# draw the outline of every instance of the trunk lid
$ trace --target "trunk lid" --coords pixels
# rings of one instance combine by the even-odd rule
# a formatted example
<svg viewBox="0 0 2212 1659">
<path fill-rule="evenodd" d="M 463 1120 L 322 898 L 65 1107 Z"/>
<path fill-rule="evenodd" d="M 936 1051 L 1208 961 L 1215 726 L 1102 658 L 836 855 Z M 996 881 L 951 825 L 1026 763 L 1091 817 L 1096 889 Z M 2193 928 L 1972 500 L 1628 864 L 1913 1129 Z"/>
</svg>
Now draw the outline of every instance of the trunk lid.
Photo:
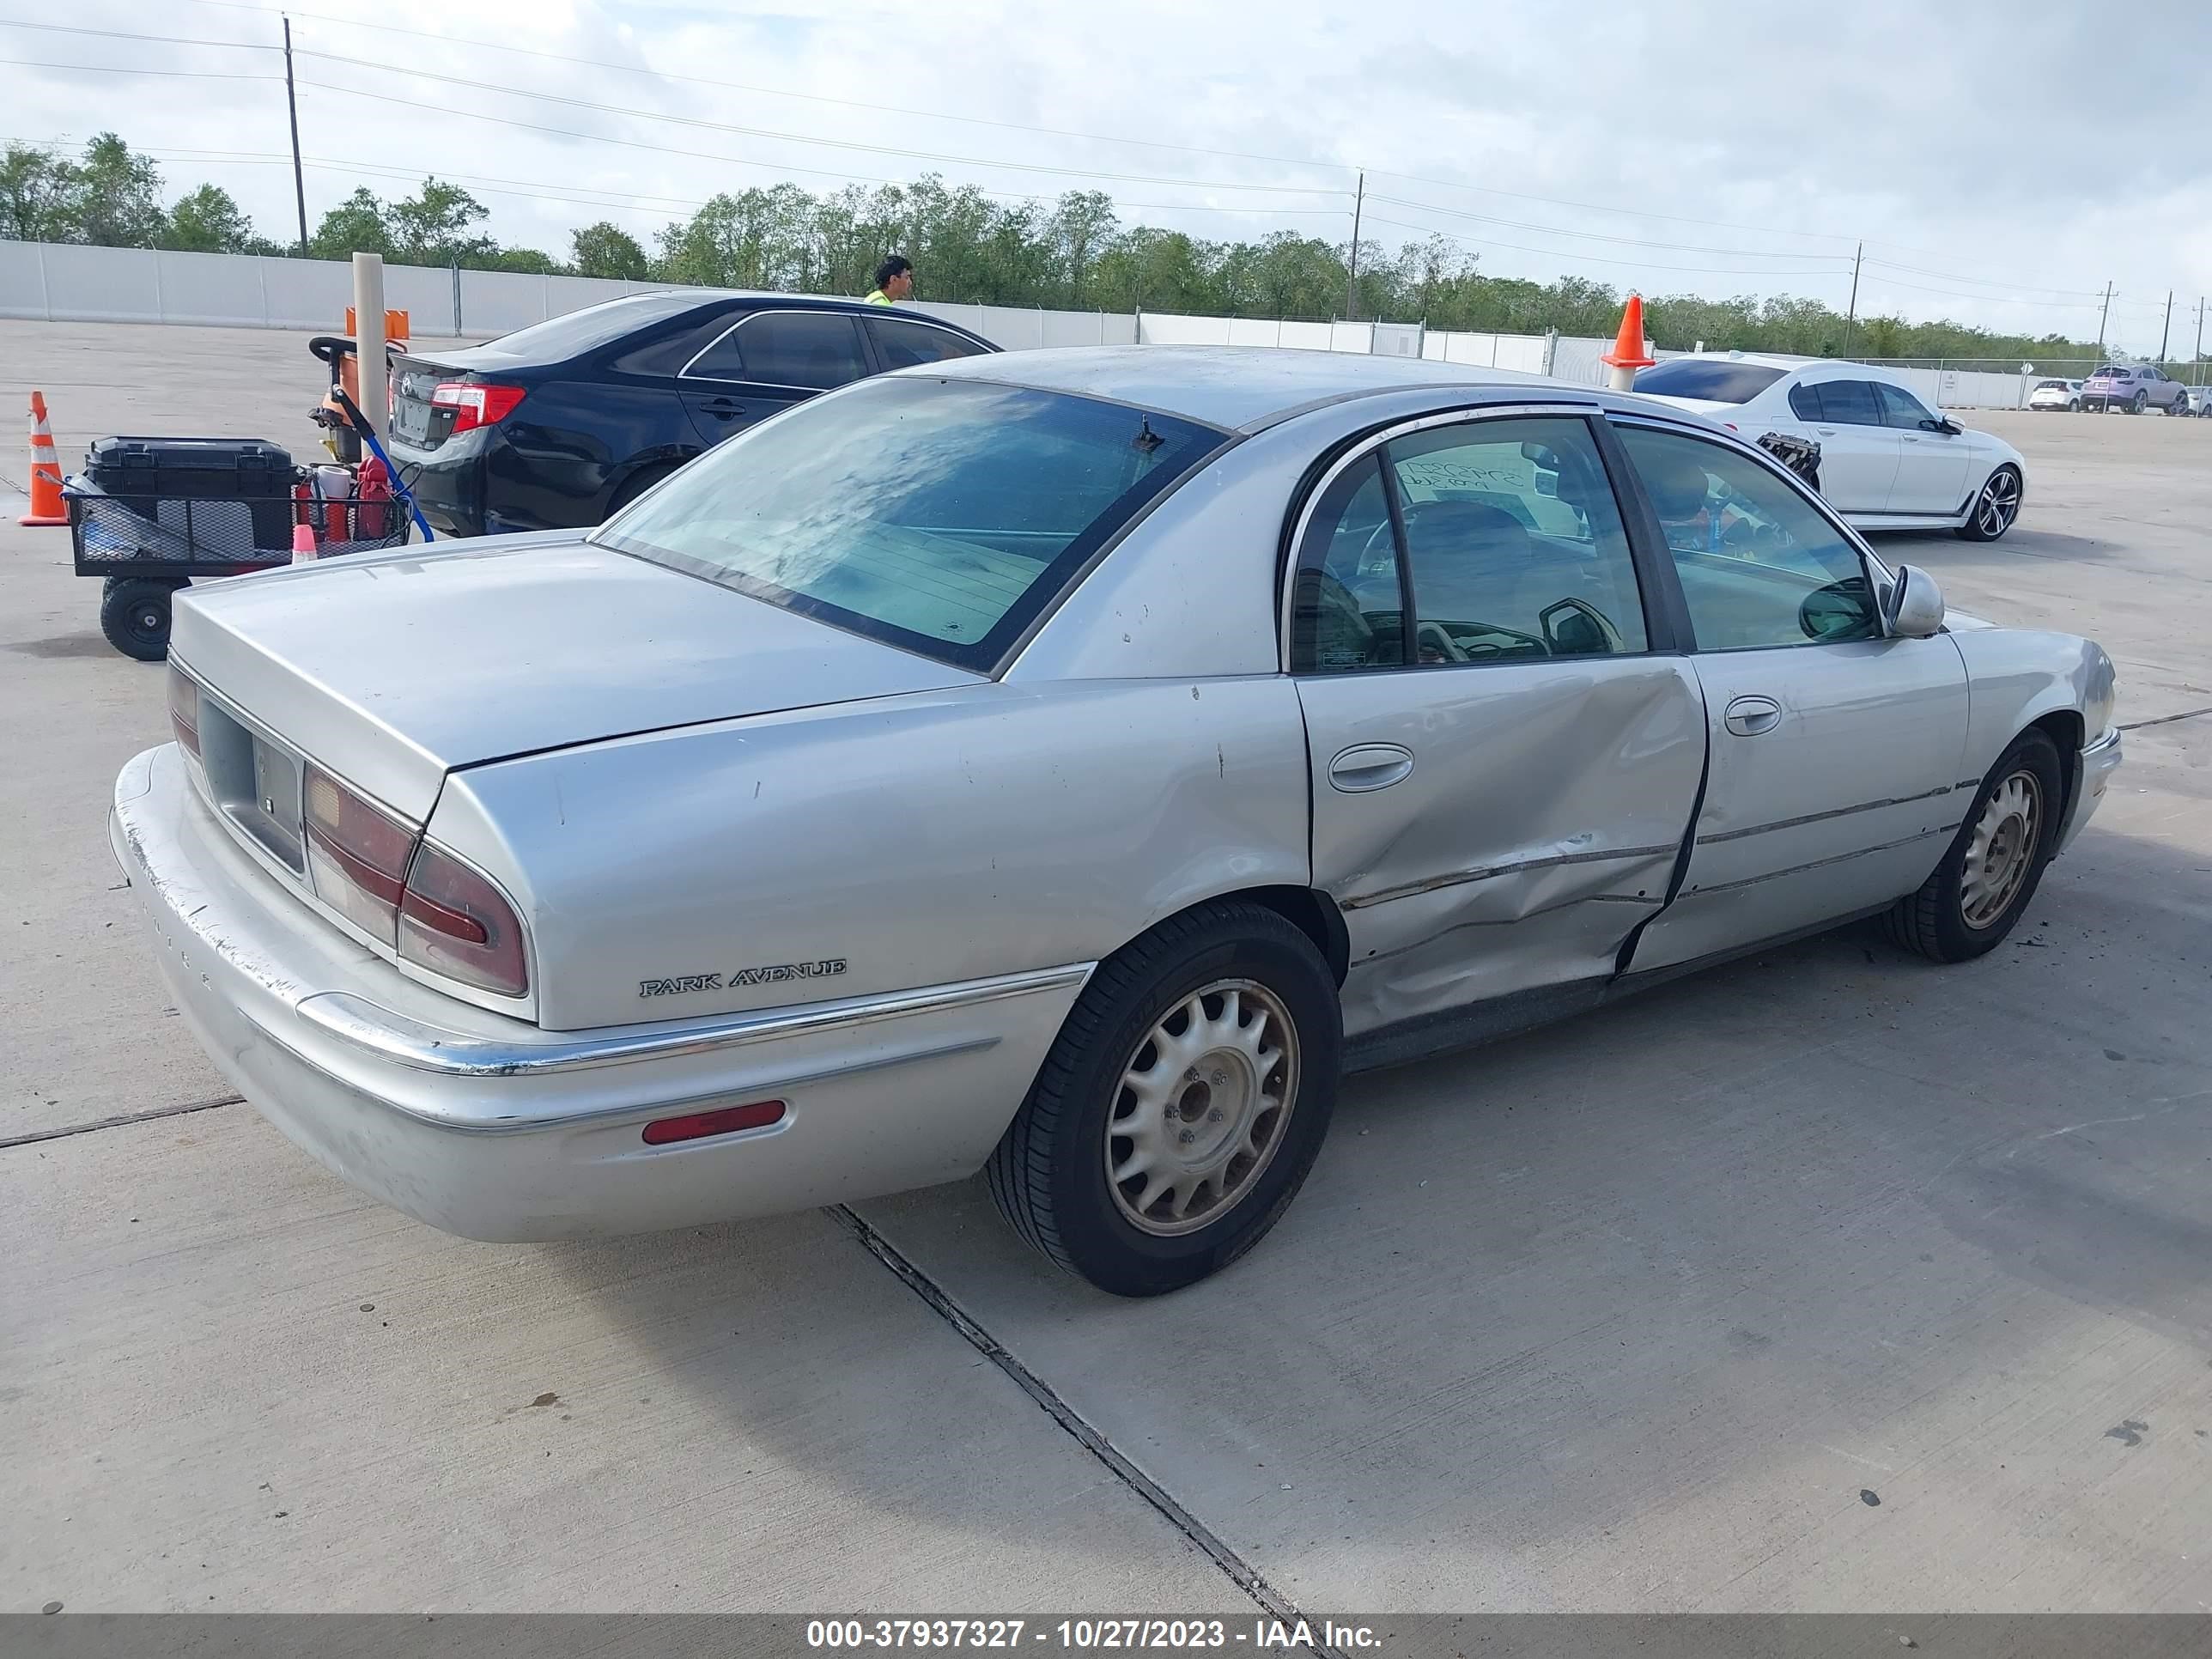
<svg viewBox="0 0 2212 1659">
<path fill-rule="evenodd" d="M 982 678 L 870 641 L 690 576 L 558 533 L 489 539 L 435 551 L 418 548 L 195 586 L 176 596 L 171 651 L 203 684 L 300 752 L 417 823 L 427 817 L 447 771 L 501 757 L 705 721 L 974 684 Z"/>
</svg>

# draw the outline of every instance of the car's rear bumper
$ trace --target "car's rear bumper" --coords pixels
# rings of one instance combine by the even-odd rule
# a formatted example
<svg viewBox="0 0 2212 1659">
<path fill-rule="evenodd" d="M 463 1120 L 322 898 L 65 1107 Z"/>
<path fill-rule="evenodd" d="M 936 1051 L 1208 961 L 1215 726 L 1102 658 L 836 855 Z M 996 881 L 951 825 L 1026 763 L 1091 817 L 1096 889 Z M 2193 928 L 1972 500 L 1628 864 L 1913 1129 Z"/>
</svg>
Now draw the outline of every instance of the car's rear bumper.
<svg viewBox="0 0 2212 1659">
<path fill-rule="evenodd" d="M 696 1020 L 558 1034 L 439 997 L 329 928 L 236 848 L 191 788 L 177 749 L 168 744 L 135 757 L 118 776 L 110 821 L 111 844 L 149 921 L 161 969 L 186 1023 L 231 1084 L 287 1136 L 349 1183 L 424 1222 L 471 1238 L 525 1240 L 652 1231 L 784 1212 L 960 1178 L 980 1166 L 1012 1116 L 1090 970 L 1088 963 L 878 997 Z M 782 1121 L 762 1130 L 655 1147 L 641 1140 L 644 1121 L 767 1099 L 787 1103 Z"/>
<path fill-rule="evenodd" d="M 2122 734 L 2115 728 L 2084 748 L 2081 754 L 2079 783 L 2063 826 L 2057 850 L 2063 851 L 2070 845 L 2102 802 L 2112 775 L 2123 760 Z"/>
</svg>

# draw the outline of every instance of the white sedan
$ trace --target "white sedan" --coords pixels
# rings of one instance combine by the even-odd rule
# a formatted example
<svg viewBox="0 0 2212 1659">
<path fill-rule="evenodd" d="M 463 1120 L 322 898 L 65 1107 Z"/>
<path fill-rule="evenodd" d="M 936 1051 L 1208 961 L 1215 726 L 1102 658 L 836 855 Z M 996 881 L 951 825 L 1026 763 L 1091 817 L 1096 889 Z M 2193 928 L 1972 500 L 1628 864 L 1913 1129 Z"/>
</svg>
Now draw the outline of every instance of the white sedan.
<svg viewBox="0 0 2212 1659">
<path fill-rule="evenodd" d="M 1636 392 L 1705 415 L 1753 441 L 1773 432 L 1819 443 L 1820 494 L 1861 531 L 1949 529 L 1969 540 L 1995 540 L 2007 532 L 2018 516 L 2024 493 L 2024 468 L 2019 451 L 1989 433 L 1967 429 L 1929 408 L 1899 374 L 1879 367 L 1830 360 L 1735 352 L 1691 355 L 1668 360 L 1636 375 Z"/>
</svg>

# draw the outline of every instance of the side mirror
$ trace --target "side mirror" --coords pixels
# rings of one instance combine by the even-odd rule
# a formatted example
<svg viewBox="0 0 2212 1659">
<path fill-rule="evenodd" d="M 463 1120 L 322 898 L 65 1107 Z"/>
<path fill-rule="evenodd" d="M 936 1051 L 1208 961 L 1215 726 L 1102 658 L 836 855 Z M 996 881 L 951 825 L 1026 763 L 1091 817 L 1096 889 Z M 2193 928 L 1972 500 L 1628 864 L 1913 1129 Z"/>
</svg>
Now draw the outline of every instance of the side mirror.
<svg viewBox="0 0 2212 1659">
<path fill-rule="evenodd" d="M 1931 637 L 1942 629 L 1945 616 L 1945 604 L 1939 585 L 1925 571 L 1910 565 L 1899 565 L 1885 607 L 1885 620 L 1891 636 L 1917 639 Z"/>
<path fill-rule="evenodd" d="M 1918 424 L 1922 429 L 1948 435 L 1956 435 L 1964 429 L 1957 423 L 1946 417 L 1923 418 Z"/>
</svg>

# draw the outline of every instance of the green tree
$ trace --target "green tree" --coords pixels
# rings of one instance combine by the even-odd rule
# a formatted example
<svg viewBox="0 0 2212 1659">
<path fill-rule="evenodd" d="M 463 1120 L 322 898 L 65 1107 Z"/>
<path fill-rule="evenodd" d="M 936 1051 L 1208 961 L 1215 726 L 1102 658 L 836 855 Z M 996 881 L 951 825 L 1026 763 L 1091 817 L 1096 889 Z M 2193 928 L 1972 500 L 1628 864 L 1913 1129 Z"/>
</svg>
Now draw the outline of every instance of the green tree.
<svg viewBox="0 0 2212 1659">
<path fill-rule="evenodd" d="M 539 250 L 524 247 L 510 247 L 497 250 L 489 254 L 462 262 L 476 268 L 543 275 L 564 274 L 564 269 L 558 261 Z"/>
<path fill-rule="evenodd" d="M 161 240 L 161 246 L 177 250 L 219 253 L 258 252 L 263 245 L 253 234 L 250 221 L 227 191 L 212 185 L 204 185 L 179 199 L 170 210 Z"/>
<path fill-rule="evenodd" d="M 324 214 L 309 243 L 310 256 L 319 259 L 348 259 L 356 252 L 374 252 L 391 258 L 394 251 L 392 234 L 386 222 L 385 204 L 366 186 L 359 187 L 338 206 Z"/>
<path fill-rule="evenodd" d="M 1121 229 L 1113 199 L 1104 191 L 1071 191 L 1061 196 L 1047 228 L 1056 256 L 1066 273 L 1067 304 L 1079 309 L 1091 303 L 1085 282 L 1102 250 L 1111 242 Z"/>
<path fill-rule="evenodd" d="M 160 199 L 161 177 L 153 160 L 133 153 L 125 141 L 112 132 L 101 132 L 87 143 L 82 161 L 70 167 L 65 192 L 71 240 L 100 246 L 146 247 L 154 246 L 167 222 Z"/>
<path fill-rule="evenodd" d="M 578 276 L 641 281 L 650 277 L 650 263 L 645 250 L 633 237 L 611 222 L 602 221 L 572 232 L 571 263 Z"/>
<path fill-rule="evenodd" d="M 0 240 L 58 241 L 70 240 L 67 234 L 70 164 L 52 150 L 9 143 L 0 155 Z"/>
<path fill-rule="evenodd" d="M 399 263 L 421 265 L 490 264 L 497 257 L 498 245 L 488 237 L 469 234 L 470 228 L 488 216 L 489 210 L 465 189 L 427 176 L 416 195 L 387 204 L 384 216 L 392 242 L 392 257 Z"/>
</svg>

